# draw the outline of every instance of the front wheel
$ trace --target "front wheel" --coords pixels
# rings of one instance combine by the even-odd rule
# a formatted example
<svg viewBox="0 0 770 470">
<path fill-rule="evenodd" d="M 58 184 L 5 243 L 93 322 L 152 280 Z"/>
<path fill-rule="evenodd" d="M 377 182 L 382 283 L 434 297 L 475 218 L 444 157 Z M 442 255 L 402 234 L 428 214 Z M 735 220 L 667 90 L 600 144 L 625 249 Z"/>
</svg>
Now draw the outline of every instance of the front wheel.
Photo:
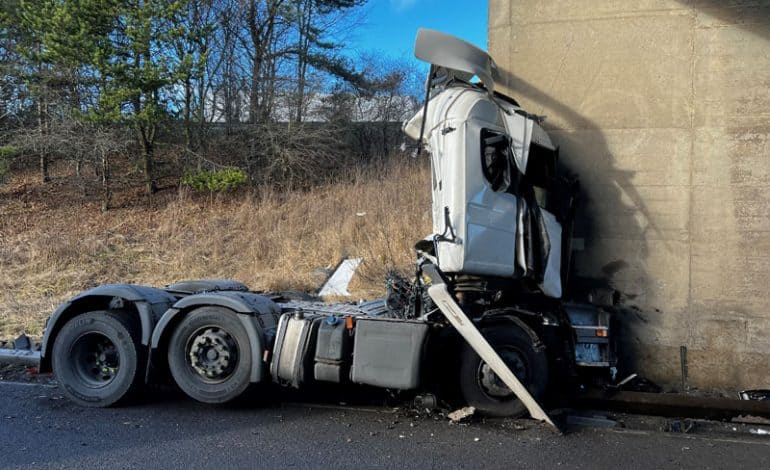
<svg viewBox="0 0 770 470">
<path fill-rule="evenodd" d="M 105 310 L 80 314 L 67 322 L 56 337 L 52 352 L 52 366 L 61 389 L 71 400 L 83 406 L 94 407 L 107 407 L 124 400 L 138 390 L 142 382 L 142 376 L 139 365 L 144 354 L 139 339 L 138 327 L 132 319 L 123 312 Z"/>
<path fill-rule="evenodd" d="M 489 416 L 512 417 L 521 417 L 527 413 L 527 408 L 466 342 L 461 353 L 460 376 L 460 386 L 462 394 L 467 404 L 474 407 L 482 414 Z M 548 364 L 545 351 L 541 349 L 536 350 L 533 340 L 529 335 L 518 327 L 505 325 L 482 330 L 482 334 L 518 379 L 536 399 L 543 394 L 548 378 Z"/>
<path fill-rule="evenodd" d="M 229 310 L 217 307 L 202 307 L 186 315 L 174 332 L 169 343 L 168 356 L 169 369 L 177 384 L 188 396 L 200 402 L 216 404 L 232 401 L 249 387 L 252 364 L 252 349 L 246 329 L 236 314 Z"/>
</svg>

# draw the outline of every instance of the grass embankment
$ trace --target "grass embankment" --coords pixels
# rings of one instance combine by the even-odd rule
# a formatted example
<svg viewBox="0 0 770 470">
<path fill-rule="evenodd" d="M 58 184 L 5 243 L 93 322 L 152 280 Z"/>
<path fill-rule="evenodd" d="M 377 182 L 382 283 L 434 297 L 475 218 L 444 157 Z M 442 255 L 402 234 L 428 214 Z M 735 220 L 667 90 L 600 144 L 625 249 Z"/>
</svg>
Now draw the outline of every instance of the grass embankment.
<svg viewBox="0 0 770 470">
<path fill-rule="evenodd" d="M 405 162 L 356 172 L 342 182 L 332 183 L 301 192 L 280 193 L 269 189 L 256 189 L 228 195 L 203 196 L 170 189 L 150 200 L 129 191 L 115 196 L 121 207 L 101 213 L 98 197 L 85 195 L 73 182 L 65 167 L 58 169 L 59 176 L 47 186 L 32 182 L 35 177 L 18 175 L 0 188 L 0 338 L 10 338 L 23 331 L 35 336 L 41 334 L 45 319 L 59 303 L 82 290 L 104 283 L 126 282 L 160 286 L 176 281 L 197 278 L 230 278 L 242 281 L 254 289 L 272 290 L 283 289 L 316 290 L 325 277 L 319 270 L 334 265 L 343 256 L 362 256 L 365 261 L 350 287 L 355 299 L 374 296 L 383 293 L 383 274 L 392 267 L 410 271 L 413 258 L 412 244 L 430 231 L 429 170 L 423 165 Z"/>
</svg>

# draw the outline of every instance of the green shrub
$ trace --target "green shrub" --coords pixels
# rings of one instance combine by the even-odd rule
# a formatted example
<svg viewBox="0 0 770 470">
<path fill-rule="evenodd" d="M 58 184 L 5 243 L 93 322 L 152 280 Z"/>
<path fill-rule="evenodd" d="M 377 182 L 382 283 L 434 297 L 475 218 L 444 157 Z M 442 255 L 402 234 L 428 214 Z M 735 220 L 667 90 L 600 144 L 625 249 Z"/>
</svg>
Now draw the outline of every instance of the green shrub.
<svg viewBox="0 0 770 470">
<path fill-rule="evenodd" d="M 182 185 L 187 186 L 196 191 L 201 192 L 207 191 L 212 192 L 225 192 L 239 187 L 247 182 L 247 176 L 243 170 L 236 168 L 229 168 L 218 170 L 200 170 L 196 172 L 188 173 L 181 180 Z"/>
</svg>

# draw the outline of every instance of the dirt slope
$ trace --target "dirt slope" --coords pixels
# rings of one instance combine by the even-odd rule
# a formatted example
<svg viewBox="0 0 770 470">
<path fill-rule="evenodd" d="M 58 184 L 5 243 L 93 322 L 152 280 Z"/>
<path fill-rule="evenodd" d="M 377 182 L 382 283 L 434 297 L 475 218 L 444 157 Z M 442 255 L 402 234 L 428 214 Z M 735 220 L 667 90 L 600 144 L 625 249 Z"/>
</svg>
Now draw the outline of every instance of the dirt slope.
<svg viewBox="0 0 770 470">
<path fill-rule="evenodd" d="M 198 195 L 170 188 L 149 199 L 133 186 L 118 190 L 113 199 L 117 208 L 101 212 L 98 190 L 77 183 L 66 167 L 56 169 L 57 178 L 45 185 L 35 183 L 32 175 L 18 175 L 0 187 L 0 338 L 10 338 L 23 331 L 33 335 L 40 335 L 45 318 L 62 301 L 80 291 L 102 283 L 129 282 L 160 286 L 179 280 L 195 278 L 230 278 L 242 281 L 254 289 L 315 289 L 325 276 L 318 270 L 332 266 L 343 256 L 362 256 L 366 260 L 350 287 L 357 298 L 382 294 L 384 272 L 393 266 L 410 272 L 414 242 L 430 232 L 429 169 L 410 161 L 354 172 L 345 180 L 302 192 L 280 193 L 263 188 L 226 195 Z"/>
</svg>

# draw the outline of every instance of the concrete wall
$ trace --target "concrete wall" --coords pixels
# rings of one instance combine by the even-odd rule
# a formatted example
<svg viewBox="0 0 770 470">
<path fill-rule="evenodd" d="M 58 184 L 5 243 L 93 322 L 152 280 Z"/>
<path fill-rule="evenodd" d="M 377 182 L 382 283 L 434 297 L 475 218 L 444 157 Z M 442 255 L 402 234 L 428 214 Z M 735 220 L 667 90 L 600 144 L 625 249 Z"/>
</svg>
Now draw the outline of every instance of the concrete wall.
<svg viewBox="0 0 770 470">
<path fill-rule="evenodd" d="M 585 194 L 578 236 L 585 237 L 585 249 L 574 254 L 577 274 L 612 285 L 623 293 L 625 307 L 621 315 L 626 366 L 662 383 L 681 384 L 680 346 L 686 346 L 689 386 L 732 390 L 744 387 L 770 388 L 770 1 L 709 0 L 489 0 L 489 50 L 502 70 L 501 89 L 520 100 L 528 111 L 547 115 L 546 127 L 561 146 L 563 163 L 580 174 Z"/>
</svg>

